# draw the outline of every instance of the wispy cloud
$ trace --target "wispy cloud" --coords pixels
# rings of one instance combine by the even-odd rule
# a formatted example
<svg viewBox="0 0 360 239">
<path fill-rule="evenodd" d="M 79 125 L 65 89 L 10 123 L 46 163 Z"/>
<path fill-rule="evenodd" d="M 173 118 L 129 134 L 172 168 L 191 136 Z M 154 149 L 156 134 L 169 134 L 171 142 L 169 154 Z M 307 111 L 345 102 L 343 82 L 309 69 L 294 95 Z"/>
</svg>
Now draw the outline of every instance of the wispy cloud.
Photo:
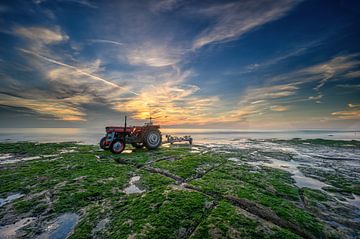
<svg viewBox="0 0 360 239">
<path fill-rule="evenodd" d="M 360 107 L 355 107 L 357 108 L 353 108 L 342 111 L 333 112 L 331 115 L 335 117 L 340 119 L 351 120 L 360 120 Z"/>
<path fill-rule="evenodd" d="M 183 0 L 158 0 L 150 4 L 150 10 L 154 12 L 164 12 L 173 10 L 175 8 L 180 5 Z"/>
<path fill-rule="evenodd" d="M 103 39 L 90 39 L 89 41 L 93 43 L 103 43 L 112 44 L 120 46 L 124 45 L 123 43 L 116 41 L 109 40 Z"/>
<path fill-rule="evenodd" d="M 27 108 L 36 112 L 42 115 L 46 115 L 54 117 L 56 119 L 67 121 L 86 121 L 86 114 L 73 105 L 73 102 L 71 102 L 71 99 L 64 100 L 54 99 L 49 98 L 40 100 L 23 98 L 12 96 L 0 93 L 0 105 Z"/>
<path fill-rule="evenodd" d="M 98 7 L 95 3 L 95 1 L 85 0 L 57 0 L 60 2 L 70 2 L 74 3 L 88 7 L 93 8 L 98 8 Z"/>
<path fill-rule="evenodd" d="M 360 108 L 360 104 L 355 104 L 349 103 L 348 106 L 350 108 Z"/>
<path fill-rule="evenodd" d="M 260 104 L 268 101 L 274 99 L 282 98 L 290 96 L 295 95 L 298 88 L 297 86 L 290 84 L 283 84 L 281 85 L 273 85 L 261 87 L 249 88 L 242 97 L 241 103 Z"/>
<path fill-rule="evenodd" d="M 288 83 L 298 87 L 303 87 L 309 84 L 316 84 L 313 88 L 316 94 L 308 97 L 309 100 L 313 100 L 317 101 L 325 95 L 320 90 L 330 81 L 340 81 L 348 78 L 348 73 L 360 66 L 360 60 L 357 60 L 358 54 L 352 54 L 346 55 L 336 56 L 329 60 L 321 63 L 306 67 L 302 69 L 292 72 L 276 76 L 270 81 L 274 83 L 277 82 Z"/>
<path fill-rule="evenodd" d="M 288 110 L 289 108 L 285 106 L 278 105 L 274 105 L 270 107 L 270 110 L 277 112 L 283 112 Z"/>
<path fill-rule="evenodd" d="M 144 44 L 127 50 L 126 58 L 130 64 L 137 65 L 145 65 L 155 67 L 162 67 L 175 65 L 181 60 L 184 53 L 183 51 L 174 47 L 157 45 L 150 43 Z"/>
<path fill-rule="evenodd" d="M 353 79 L 354 78 L 360 78 L 360 71 L 352 71 L 345 74 L 346 79 L 347 78 Z"/>
<path fill-rule="evenodd" d="M 356 89 L 360 89 L 360 84 L 337 84 L 336 86 L 338 87 L 351 89 L 356 90 Z"/>
<path fill-rule="evenodd" d="M 215 23 L 211 26 L 203 31 L 194 41 L 193 45 L 193 49 L 197 49 L 212 43 L 218 43 L 233 40 L 239 37 L 247 32 L 279 18 L 283 16 L 296 5 L 297 1 L 286 0 L 274 1 L 260 0 L 262 1 L 242 1 L 217 5 L 201 10 L 201 13 L 210 18 L 214 19 Z"/>
<path fill-rule="evenodd" d="M 101 77 L 91 74 L 79 68 L 57 61 L 28 50 L 19 48 L 21 49 L 18 49 L 23 52 L 40 58 L 51 63 L 65 67 L 73 70 L 94 80 L 102 82 L 116 88 L 118 88 L 125 91 L 135 95 L 137 95 L 137 93 L 126 88 L 118 85 Z"/>
<path fill-rule="evenodd" d="M 13 31 L 14 34 L 27 39 L 34 43 L 39 44 L 50 44 L 57 43 L 59 42 L 68 40 L 69 38 L 65 33 L 61 32 L 61 31 L 59 27 L 50 28 L 38 27 L 16 27 Z"/>
</svg>

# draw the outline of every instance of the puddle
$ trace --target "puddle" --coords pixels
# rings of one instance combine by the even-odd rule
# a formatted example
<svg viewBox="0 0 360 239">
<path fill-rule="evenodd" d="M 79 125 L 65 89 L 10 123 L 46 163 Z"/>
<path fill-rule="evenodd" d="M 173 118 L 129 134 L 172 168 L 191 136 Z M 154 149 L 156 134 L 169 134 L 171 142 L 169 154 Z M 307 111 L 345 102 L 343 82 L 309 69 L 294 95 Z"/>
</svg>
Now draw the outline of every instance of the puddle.
<svg viewBox="0 0 360 239">
<path fill-rule="evenodd" d="M 49 158 L 54 158 L 60 155 L 54 154 L 45 155 L 35 156 L 25 157 L 21 157 L 11 154 L 1 154 L 0 157 L 0 164 L 11 164 L 19 162 L 35 160 L 43 158 L 49 159 Z"/>
<path fill-rule="evenodd" d="M 193 153 L 202 153 L 203 148 L 201 148 L 194 146 L 191 145 L 190 147 L 190 151 L 188 152 Z"/>
<path fill-rule="evenodd" d="M 346 198 L 347 202 L 351 205 L 360 209 L 360 196 L 356 195 L 357 194 L 352 194 L 353 198 L 353 199 Z"/>
<path fill-rule="evenodd" d="M 252 165 L 261 166 L 265 166 L 278 169 L 284 170 L 292 174 L 292 177 L 295 181 L 295 185 L 300 188 L 306 187 L 308 188 L 320 190 L 324 187 L 331 187 L 331 186 L 325 183 L 310 177 L 305 176 L 298 168 L 299 166 L 303 166 L 307 164 L 297 162 L 292 160 L 288 161 L 284 161 L 276 159 L 270 157 L 266 157 L 266 160 L 268 160 L 271 162 L 256 161 L 258 162 L 245 162 Z"/>
<path fill-rule="evenodd" d="M 278 142 L 270 140 L 251 140 L 245 139 L 241 140 L 236 139 L 228 141 L 225 145 L 224 143 L 203 145 L 212 150 L 218 152 L 230 151 L 234 153 L 240 153 L 252 161 L 247 163 L 258 166 L 266 166 L 284 170 L 291 173 L 297 187 L 307 187 L 313 189 L 320 189 L 331 186 L 313 177 L 304 175 L 299 168 L 302 167 L 315 169 L 331 173 L 335 172 L 343 174 L 345 178 L 350 181 L 357 182 L 360 177 L 360 149 L 356 148 L 332 147 L 324 145 L 316 145 L 305 142 L 299 145 L 283 142 Z M 242 163 L 242 161 L 235 157 L 227 159 L 237 163 Z"/>
<path fill-rule="evenodd" d="M 92 234 L 94 234 L 98 232 L 103 230 L 110 220 L 109 218 L 105 218 L 105 219 L 100 220 L 96 226 L 96 227 L 92 229 Z"/>
<path fill-rule="evenodd" d="M 199 150 L 191 150 L 188 152 L 193 153 L 201 153 L 201 151 Z"/>
<path fill-rule="evenodd" d="M 22 158 L 10 157 L 7 159 L 0 161 L 0 164 L 9 164 L 25 161 L 27 161 L 39 159 L 42 157 L 38 156 L 33 156 L 31 157 L 26 157 Z"/>
<path fill-rule="evenodd" d="M 17 231 L 22 228 L 29 225 L 30 224 L 36 220 L 36 218 L 34 217 L 30 217 L 28 218 L 24 218 L 17 222 L 16 223 L 7 225 L 0 227 L 0 238 L 17 238 Z"/>
<path fill-rule="evenodd" d="M 0 198 L 0 207 L 2 207 L 2 206 L 11 202 L 14 200 L 15 200 L 24 196 L 24 194 L 17 193 L 15 194 L 10 195 L 6 198 Z"/>
<path fill-rule="evenodd" d="M 13 155 L 8 153 L 6 154 L 0 154 L 0 160 L 8 159 L 13 157 Z"/>
<path fill-rule="evenodd" d="M 140 176 L 135 176 L 131 178 L 129 182 L 129 186 L 123 189 L 123 192 L 127 194 L 129 194 L 142 193 L 146 191 L 144 190 L 142 190 L 138 188 L 138 187 L 134 184 L 140 180 Z"/>
<path fill-rule="evenodd" d="M 78 214 L 72 213 L 66 213 L 56 218 L 54 222 L 49 225 L 46 229 L 46 231 L 39 236 L 38 239 L 45 239 L 49 238 L 54 239 L 61 239 L 69 237 L 78 222 L 79 218 Z"/>
<path fill-rule="evenodd" d="M 41 157 L 46 158 L 50 158 L 60 156 L 57 154 L 52 154 L 50 155 L 44 155 Z"/>
<path fill-rule="evenodd" d="M 59 152 L 60 154 L 73 153 L 77 151 L 75 149 L 77 148 L 73 149 L 75 148 L 69 148 L 67 149 L 61 149 Z"/>
<path fill-rule="evenodd" d="M 237 158 L 232 157 L 227 159 L 230 161 L 237 162 L 238 162 L 242 161 L 241 160 Z"/>
</svg>

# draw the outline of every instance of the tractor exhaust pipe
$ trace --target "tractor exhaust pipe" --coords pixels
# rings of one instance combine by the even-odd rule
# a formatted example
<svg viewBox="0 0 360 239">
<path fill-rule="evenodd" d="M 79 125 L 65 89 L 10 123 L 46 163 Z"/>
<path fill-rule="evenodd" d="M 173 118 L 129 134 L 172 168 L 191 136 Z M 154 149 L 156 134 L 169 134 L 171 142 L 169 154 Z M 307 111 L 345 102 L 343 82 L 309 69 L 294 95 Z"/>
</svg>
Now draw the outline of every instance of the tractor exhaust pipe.
<svg viewBox="0 0 360 239">
<path fill-rule="evenodd" d="M 125 143 L 126 132 L 127 124 L 127 116 L 125 115 L 124 127 L 124 131 L 125 133 L 123 135 L 124 139 L 123 139 Z"/>
</svg>

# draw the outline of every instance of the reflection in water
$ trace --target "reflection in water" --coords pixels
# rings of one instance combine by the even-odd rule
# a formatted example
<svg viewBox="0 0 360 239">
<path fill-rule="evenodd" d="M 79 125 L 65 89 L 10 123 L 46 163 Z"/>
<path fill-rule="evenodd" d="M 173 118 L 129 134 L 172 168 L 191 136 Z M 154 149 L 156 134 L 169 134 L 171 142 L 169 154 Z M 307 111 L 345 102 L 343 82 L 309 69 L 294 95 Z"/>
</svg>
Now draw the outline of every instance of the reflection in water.
<svg viewBox="0 0 360 239">
<path fill-rule="evenodd" d="M 131 178 L 129 182 L 129 186 L 123 189 L 125 190 L 123 190 L 126 194 L 130 194 L 141 193 L 145 192 L 145 190 L 142 190 L 138 188 L 135 184 L 136 183 L 140 180 L 140 176 L 135 176 Z"/>
<path fill-rule="evenodd" d="M 0 227 L 0 238 L 17 238 L 17 231 L 29 225 L 37 219 L 34 217 L 27 217 L 29 218 L 24 218 L 16 222 L 17 223 L 7 225 Z"/>
<path fill-rule="evenodd" d="M 79 218 L 78 214 L 72 213 L 65 213 L 57 218 L 53 223 L 48 226 L 46 231 L 38 237 L 40 238 L 38 239 L 43 239 L 48 238 L 57 239 L 68 238 L 69 236 L 72 232 L 78 222 Z"/>
<path fill-rule="evenodd" d="M 254 162 L 246 162 L 249 164 L 254 165 L 265 166 L 274 168 L 284 170 L 290 173 L 291 173 L 292 177 L 295 181 L 295 185 L 301 188 L 305 187 L 313 189 L 320 190 L 324 187 L 331 187 L 331 186 L 325 183 L 310 177 L 306 177 L 298 168 L 300 166 L 304 166 L 304 163 L 299 163 L 292 160 L 290 161 L 286 161 L 278 160 L 273 158 L 267 157 L 266 159 L 270 161 L 270 163 L 260 161 Z M 309 167 L 312 164 L 308 164 Z"/>
<path fill-rule="evenodd" d="M 9 195 L 8 197 L 4 198 L 0 198 L 0 207 L 2 207 L 2 206 L 11 202 L 14 200 L 15 200 L 24 196 L 23 194 L 17 193 L 15 194 Z"/>
</svg>

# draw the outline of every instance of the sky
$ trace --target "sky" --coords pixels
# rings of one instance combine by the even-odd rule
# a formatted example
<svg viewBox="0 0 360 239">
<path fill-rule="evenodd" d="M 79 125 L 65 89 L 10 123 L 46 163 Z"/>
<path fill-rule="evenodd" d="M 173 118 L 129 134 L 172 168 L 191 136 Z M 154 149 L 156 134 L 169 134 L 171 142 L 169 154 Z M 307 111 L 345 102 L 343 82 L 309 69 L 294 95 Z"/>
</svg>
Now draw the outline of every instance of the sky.
<svg viewBox="0 0 360 239">
<path fill-rule="evenodd" d="M 359 130 L 360 123 L 360 2 L 355 0 L 275 0 L 207 1 L 167 0 L 141 1 L 41 0 L 5 1 L 0 2 L 0 128 L 23 127 L 99 127 L 123 123 L 123 117 L 127 115 L 131 124 L 142 124 L 151 116 L 157 124 L 167 127 L 253 129 L 332 129 Z"/>
</svg>

